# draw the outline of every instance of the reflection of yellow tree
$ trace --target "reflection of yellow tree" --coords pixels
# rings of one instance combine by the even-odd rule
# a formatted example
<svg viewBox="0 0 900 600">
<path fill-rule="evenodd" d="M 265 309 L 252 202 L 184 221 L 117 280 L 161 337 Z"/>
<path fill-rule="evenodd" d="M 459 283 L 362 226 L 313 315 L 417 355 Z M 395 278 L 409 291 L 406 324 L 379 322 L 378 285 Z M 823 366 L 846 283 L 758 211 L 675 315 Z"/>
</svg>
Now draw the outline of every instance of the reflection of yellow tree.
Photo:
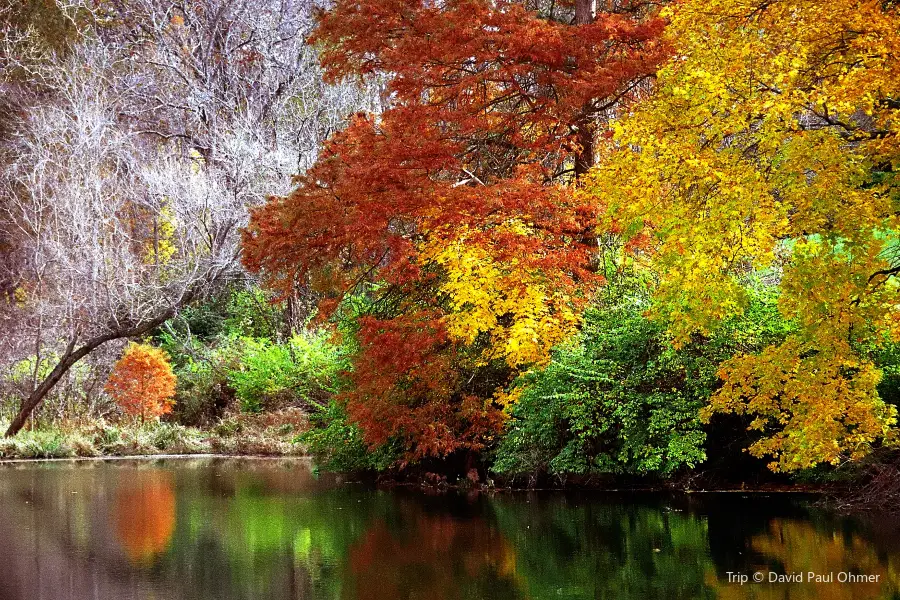
<svg viewBox="0 0 900 600">
<path fill-rule="evenodd" d="M 882 561 L 870 543 L 855 534 L 844 535 L 837 531 L 825 532 L 816 529 L 812 523 L 793 520 L 772 519 L 768 532 L 751 538 L 751 549 L 764 556 L 766 563 L 753 565 L 747 568 L 768 573 L 769 568 L 787 573 L 804 573 L 803 583 L 780 584 L 776 583 L 748 584 L 741 586 L 721 578 L 710 577 L 710 583 L 717 587 L 717 597 L 721 600 L 769 599 L 814 600 L 844 600 L 888 598 L 897 590 L 900 583 L 900 564 L 893 561 Z M 841 571 L 869 575 L 878 575 L 878 583 L 838 583 L 838 575 Z M 821 574 L 834 573 L 832 582 L 808 582 L 806 575 L 810 572 Z"/>
<path fill-rule="evenodd" d="M 123 484 L 118 491 L 116 497 L 115 523 L 118 536 L 123 549 L 133 563 L 146 563 L 166 549 L 174 531 L 175 521 L 175 496 L 170 473 L 158 470 L 136 472 L 134 479 Z"/>
</svg>

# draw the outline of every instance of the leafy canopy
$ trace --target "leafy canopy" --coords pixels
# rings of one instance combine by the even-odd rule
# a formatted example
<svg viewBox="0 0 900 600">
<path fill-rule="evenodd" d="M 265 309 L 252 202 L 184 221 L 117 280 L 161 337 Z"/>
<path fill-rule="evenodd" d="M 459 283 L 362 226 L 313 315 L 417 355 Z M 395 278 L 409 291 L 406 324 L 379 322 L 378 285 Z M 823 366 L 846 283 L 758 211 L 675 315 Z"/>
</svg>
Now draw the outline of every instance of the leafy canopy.
<svg viewBox="0 0 900 600">
<path fill-rule="evenodd" d="M 725 318 L 741 313 L 748 303 L 741 279 L 755 269 L 770 268 L 781 290 L 780 312 L 799 326 L 793 335 L 755 355 L 740 356 L 724 364 L 720 373 L 725 382 L 705 413 L 732 412 L 753 416 L 750 428 L 767 434 L 749 449 L 755 456 L 772 456 L 771 469 L 787 471 L 860 457 L 891 433 L 897 411 L 879 398 L 876 389 L 880 374 L 861 347 L 900 335 L 896 253 L 898 226 L 896 177 L 900 123 L 900 17 L 896 4 L 877 1 L 828 1 L 690 0 L 672 6 L 666 35 L 675 55 L 659 72 L 657 94 L 626 121 L 615 125 L 615 136 L 589 186 L 610 220 L 652 238 L 654 264 L 661 277 L 655 293 L 654 315 L 667 322 L 677 344 L 685 344 L 695 333 L 708 334 Z"/>
<path fill-rule="evenodd" d="M 386 108 L 378 115 L 357 115 L 347 129 L 330 138 L 316 164 L 296 181 L 295 191 L 254 211 L 244 235 L 244 264 L 270 287 L 287 294 L 294 286 L 309 285 L 323 296 L 322 312 L 327 315 L 349 296 L 365 296 L 367 312 L 353 312 L 359 340 L 345 400 L 349 421 L 359 424 L 368 444 L 379 444 L 392 437 L 403 441 L 409 460 L 481 448 L 500 431 L 502 401 L 495 397 L 523 368 L 546 362 L 551 347 L 571 333 L 594 285 L 603 280 L 595 271 L 595 213 L 590 202 L 571 193 L 572 176 L 593 160 L 592 138 L 596 117 L 618 103 L 639 97 L 644 82 L 667 54 L 657 39 L 663 22 L 637 4 L 620 2 L 616 10 L 577 21 L 571 4 L 530 5 L 511 1 L 459 0 L 437 3 L 416 0 L 338 0 L 321 18 L 312 42 L 319 44 L 327 74 L 333 79 L 374 74 L 386 79 Z"/>
</svg>

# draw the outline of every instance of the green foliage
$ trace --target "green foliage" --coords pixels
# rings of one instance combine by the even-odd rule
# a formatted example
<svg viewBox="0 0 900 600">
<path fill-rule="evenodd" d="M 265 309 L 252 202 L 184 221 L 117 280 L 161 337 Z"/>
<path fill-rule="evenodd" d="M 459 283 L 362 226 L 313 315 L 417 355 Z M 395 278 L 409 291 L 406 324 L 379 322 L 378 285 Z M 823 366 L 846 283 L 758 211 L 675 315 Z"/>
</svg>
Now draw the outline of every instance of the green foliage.
<svg viewBox="0 0 900 600">
<path fill-rule="evenodd" d="M 65 438 L 57 431 L 25 431 L 13 439 L 4 439 L 0 444 L 0 457 L 33 458 L 58 458 L 74 456 L 74 452 L 70 446 L 65 443 Z"/>
<path fill-rule="evenodd" d="M 160 423 L 159 426 L 154 428 L 151 437 L 151 445 L 161 451 L 180 453 L 189 453 L 192 451 L 197 451 L 201 445 L 196 431 L 174 423 Z"/>
<path fill-rule="evenodd" d="M 399 452 L 389 444 L 381 446 L 373 450 L 367 446 L 357 425 L 349 422 L 345 410 L 336 402 L 332 400 L 324 409 L 312 415 L 310 419 L 312 427 L 296 439 L 305 445 L 309 454 L 314 457 L 318 466 L 324 470 L 336 472 L 382 471 L 388 469 L 395 461 Z"/>
<path fill-rule="evenodd" d="M 228 383 L 228 374 L 231 369 L 237 368 L 239 357 L 239 339 L 219 339 L 205 344 L 196 338 L 182 338 L 176 330 L 162 332 L 157 337 L 160 345 L 172 358 L 173 369 L 177 377 L 176 401 L 173 413 L 174 420 L 186 425 L 208 425 L 217 419 L 234 398 L 234 392 Z"/>
<path fill-rule="evenodd" d="M 271 304 L 265 293 L 257 289 L 237 289 L 218 299 L 189 308 L 157 334 L 157 343 L 171 355 L 178 380 L 175 420 L 188 425 L 208 425 L 221 417 L 233 400 L 237 399 L 242 411 L 255 413 L 299 402 L 314 410 L 324 406 L 337 384 L 338 375 L 344 368 L 344 349 L 330 342 L 325 331 L 304 331 L 284 341 L 282 335 L 287 329 L 283 306 Z"/>
<path fill-rule="evenodd" d="M 510 428 L 500 447 L 494 469 L 500 472 L 517 473 L 544 471 L 555 473 L 670 473 L 684 465 L 693 466 L 705 460 L 703 445 L 705 438 L 697 414 L 714 380 L 714 365 L 685 353 L 676 352 L 666 345 L 662 329 L 642 316 L 644 306 L 634 302 L 609 309 L 591 309 L 586 313 L 583 332 L 575 342 L 558 349 L 552 363 L 542 371 L 525 377 L 525 390 L 514 410 Z"/>
<path fill-rule="evenodd" d="M 280 304 L 272 304 L 268 295 L 257 288 L 238 288 L 206 302 L 189 306 L 182 311 L 178 320 L 172 322 L 168 327 L 169 334 L 173 333 L 180 339 L 195 338 L 208 343 L 223 339 L 243 337 L 278 339 L 283 331 L 287 329 L 284 320 L 284 307 Z"/>
<path fill-rule="evenodd" d="M 720 383 L 716 373 L 721 362 L 738 352 L 751 351 L 771 339 L 783 336 L 791 327 L 777 314 L 777 298 L 764 285 L 749 289 L 752 300 L 744 317 L 725 322 L 712 339 L 698 337 L 678 351 L 670 344 L 664 326 L 645 317 L 648 305 L 640 296 L 619 298 L 608 307 L 591 308 L 585 315 L 583 330 L 577 338 L 557 349 L 549 366 L 524 377 L 522 397 L 514 408 L 508 432 L 500 444 L 493 470 L 513 474 L 542 472 L 583 474 L 617 473 L 669 475 L 683 467 L 693 467 L 705 460 L 705 434 L 697 413 Z"/>
<path fill-rule="evenodd" d="M 284 320 L 284 306 L 280 304 L 272 304 L 268 295 L 258 288 L 234 291 L 231 295 L 223 316 L 222 329 L 225 336 L 241 336 L 259 338 L 277 339 L 282 331 L 287 329 Z"/>
<path fill-rule="evenodd" d="M 228 381 L 234 390 L 243 410 L 247 412 L 259 412 L 269 403 L 279 398 L 298 399 L 315 408 L 323 408 L 325 403 L 336 388 L 338 376 L 344 367 L 342 351 L 339 347 L 329 342 L 326 332 L 305 332 L 293 336 L 286 344 L 277 344 L 264 339 L 241 338 L 238 365 L 228 372 Z"/>
</svg>

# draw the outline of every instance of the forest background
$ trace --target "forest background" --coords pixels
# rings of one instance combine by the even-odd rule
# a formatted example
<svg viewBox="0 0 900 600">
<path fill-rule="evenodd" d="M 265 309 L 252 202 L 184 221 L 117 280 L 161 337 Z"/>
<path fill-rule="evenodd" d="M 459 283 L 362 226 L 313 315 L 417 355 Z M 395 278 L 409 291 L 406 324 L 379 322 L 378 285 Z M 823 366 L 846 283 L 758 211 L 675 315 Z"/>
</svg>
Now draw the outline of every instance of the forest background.
<svg viewBox="0 0 900 600">
<path fill-rule="evenodd" d="M 900 81 L 900 9 L 892 0 L 823 2 L 727 0 L 633 1 L 340 0 L 323 6 L 306 0 L 29 0 L 0 7 L 0 86 L 0 420 L 7 433 L 0 456 L 58 456 L 161 452 L 312 453 L 322 468 L 455 482 L 678 482 L 683 485 L 846 481 L 899 489 L 896 419 L 900 398 L 898 196 Z"/>
</svg>

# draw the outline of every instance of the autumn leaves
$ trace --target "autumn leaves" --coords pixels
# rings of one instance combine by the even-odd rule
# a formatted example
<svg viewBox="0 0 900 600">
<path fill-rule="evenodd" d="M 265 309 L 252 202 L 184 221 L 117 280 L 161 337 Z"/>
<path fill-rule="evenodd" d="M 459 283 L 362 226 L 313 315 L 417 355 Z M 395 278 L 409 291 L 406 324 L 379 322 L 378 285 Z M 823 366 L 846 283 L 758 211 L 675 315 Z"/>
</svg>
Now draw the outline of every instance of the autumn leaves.
<svg viewBox="0 0 900 600">
<path fill-rule="evenodd" d="M 784 342 L 755 355 L 735 357 L 720 370 L 724 383 L 704 413 L 735 412 L 751 416 L 750 428 L 765 433 L 749 450 L 753 455 L 772 458 L 771 469 L 787 471 L 860 458 L 891 434 L 897 410 L 880 399 L 877 389 L 880 375 L 871 357 L 873 348 L 896 341 L 897 281 L 876 273 L 892 269 L 890 253 L 897 236 L 897 192 L 893 171 L 897 166 L 898 29 L 900 18 L 895 8 L 880 2 L 762 2 L 686 2 L 667 11 L 672 20 L 666 34 L 677 56 L 660 71 L 655 96 L 615 128 L 617 149 L 595 173 L 589 188 L 654 237 L 660 284 L 655 292 L 655 314 L 669 322 L 675 344 L 695 334 L 707 335 L 721 319 L 741 312 L 747 301 L 743 283 L 750 273 L 763 273 L 780 292 L 779 310 L 796 327 Z"/>
<path fill-rule="evenodd" d="M 139 418 L 142 423 L 149 418 L 155 419 L 172 411 L 176 386 L 176 377 L 173 373 L 168 357 L 163 350 L 146 344 L 131 343 L 125 350 L 122 357 L 115 365 L 105 387 L 107 391 L 127 415 Z"/>
<path fill-rule="evenodd" d="M 254 214 L 244 238 L 246 266 L 283 291 L 300 284 L 316 287 L 336 315 L 356 322 L 360 342 L 343 402 L 371 445 L 401 439 L 409 460 L 483 448 L 501 435 L 505 409 L 526 371 L 546 365 L 552 348 L 571 335 L 602 284 L 598 238 L 614 235 L 651 281 L 652 317 L 666 324 L 673 347 L 710 336 L 721 322 L 746 310 L 748 278 L 761 278 L 780 295 L 779 307 L 792 332 L 758 354 L 736 356 L 720 368 L 721 384 L 702 413 L 745 413 L 760 436 L 749 450 L 784 471 L 859 458 L 890 437 L 897 410 L 880 399 L 871 348 L 897 340 L 897 288 L 888 251 L 897 244 L 897 193 L 893 173 L 898 161 L 900 17 L 895 6 L 881 2 L 758 2 L 746 0 L 687 0 L 658 13 L 627 3 L 575 26 L 571 7 L 526 8 L 512 2 L 451 1 L 436 5 L 408 0 L 339 1 L 322 19 L 315 40 L 324 50 L 324 64 L 334 77 L 380 74 L 387 79 L 387 109 L 376 117 L 362 117 L 328 143 L 320 159 L 287 197 L 274 199 Z M 582 132 L 588 122 L 598 130 L 594 168 L 577 182 L 572 178 Z"/>
</svg>

